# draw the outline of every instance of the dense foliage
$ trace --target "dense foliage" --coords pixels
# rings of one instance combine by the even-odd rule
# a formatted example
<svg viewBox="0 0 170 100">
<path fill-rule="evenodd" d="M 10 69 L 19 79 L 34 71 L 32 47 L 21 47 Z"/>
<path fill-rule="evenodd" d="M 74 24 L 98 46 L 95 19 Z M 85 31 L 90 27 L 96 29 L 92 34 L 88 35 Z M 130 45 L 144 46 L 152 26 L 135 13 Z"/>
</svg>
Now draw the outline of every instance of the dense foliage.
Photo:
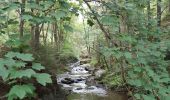
<svg viewBox="0 0 170 100">
<path fill-rule="evenodd" d="M 22 99 L 26 97 L 30 97 L 36 95 L 34 94 L 35 88 L 33 85 L 32 77 L 33 78 L 35 78 L 37 82 L 44 86 L 46 86 L 47 83 L 52 83 L 51 76 L 48 74 L 44 73 L 40 73 L 37 71 L 42 71 L 40 70 L 45 69 L 45 67 L 38 63 L 32 63 L 32 62 L 34 59 L 31 54 L 24 54 L 16 52 L 8 52 L 5 56 L 5 58 L 4 59 L 0 59 L 0 71 L 1 71 L 0 75 L 5 83 L 11 85 L 12 87 L 7 95 L 8 96 L 8 100 L 12 100 L 18 98 Z M 28 64 L 31 63 L 31 65 Z"/>
<path fill-rule="evenodd" d="M 48 66 L 48 69 L 58 73 L 58 69 L 60 69 L 72 60 L 78 60 L 74 57 L 80 58 L 81 52 L 90 55 L 92 59 L 91 63 L 93 66 L 102 68 L 107 71 L 100 81 L 111 87 L 123 86 L 127 90 L 129 95 L 134 99 L 145 100 L 170 100 L 170 79 L 169 75 L 170 59 L 170 30 L 169 26 L 170 2 L 169 0 L 0 0 L 0 48 L 5 47 L 5 50 L 0 50 L 5 57 L 0 60 L 0 75 L 4 83 L 12 85 L 10 92 L 7 95 L 10 100 L 17 98 L 21 99 L 34 96 L 35 87 L 33 83 L 34 78 L 39 83 L 44 86 L 48 83 L 52 82 L 49 74 L 39 72 L 46 69 L 39 63 L 34 63 L 32 54 L 35 56 L 36 62 L 40 62 Z M 31 61 L 32 65 L 28 65 Z"/>
</svg>

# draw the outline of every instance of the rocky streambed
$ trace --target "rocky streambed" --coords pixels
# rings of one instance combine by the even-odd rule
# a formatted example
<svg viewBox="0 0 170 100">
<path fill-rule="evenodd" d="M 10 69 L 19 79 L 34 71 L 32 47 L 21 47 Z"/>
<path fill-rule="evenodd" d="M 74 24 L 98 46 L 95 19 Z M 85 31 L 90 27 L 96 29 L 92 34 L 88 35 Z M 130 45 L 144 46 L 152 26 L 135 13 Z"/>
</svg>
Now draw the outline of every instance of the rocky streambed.
<svg viewBox="0 0 170 100">
<path fill-rule="evenodd" d="M 89 65 L 91 64 L 80 64 L 80 61 L 77 62 L 69 65 L 69 71 L 64 73 L 64 74 L 57 75 L 57 81 L 59 85 L 60 85 L 63 90 L 69 91 L 69 95 L 68 93 L 67 98 L 69 100 L 127 100 L 127 96 L 126 96 L 123 94 L 118 94 L 108 90 L 100 84 L 99 84 L 95 81 L 95 77 L 99 77 L 104 71 L 105 70 L 99 70 L 95 72 L 95 75 L 91 74 L 94 72 L 94 68 Z"/>
</svg>

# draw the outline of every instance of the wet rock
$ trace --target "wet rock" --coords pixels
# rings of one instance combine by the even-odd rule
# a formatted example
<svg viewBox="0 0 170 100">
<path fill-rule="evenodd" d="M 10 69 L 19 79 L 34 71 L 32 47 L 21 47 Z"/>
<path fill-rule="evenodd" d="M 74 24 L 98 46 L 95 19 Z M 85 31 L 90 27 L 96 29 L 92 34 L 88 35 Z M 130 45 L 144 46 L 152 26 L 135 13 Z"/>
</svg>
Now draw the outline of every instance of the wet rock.
<svg viewBox="0 0 170 100">
<path fill-rule="evenodd" d="M 81 67 L 85 68 L 86 71 L 92 72 L 95 68 L 93 67 L 89 64 L 85 64 L 78 66 Z"/>
<path fill-rule="evenodd" d="M 93 90 L 95 88 L 93 87 L 87 87 L 88 90 Z"/>
<path fill-rule="evenodd" d="M 84 88 L 80 89 L 78 88 L 80 87 L 74 87 L 72 90 L 72 92 L 77 93 L 85 93 L 86 92 Z"/>
<path fill-rule="evenodd" d="M 98 79 L 102 77 L 102 74 L 103 76 L 106 72 L 106 70 L 102 69 L 100 69 L 95 72 L 94 73 L 96 79 Z"/>
<path fill-rule="evenodd" d="M 74 89 L 72 91 L 76 93 L 80 93 L 87 94 L 88 93 L 89 94 L 90 93 L 100 95 L 106 95 L 107 92 L 105 92 L 107 91 L 101 88 L 97 88 L 96 86 L 91 86 L 89 87 L 80 89 L 76 88 L 72 88 Z"/>
<path fill-rule="evenodd" d="M 72 68 L 75 67 L 76 67 L 80 65 L 80 61 L 75 62 L 77 63 L 72 63 L 68 65 Z"/>
<path fill-rule="evenodd" d="M 81 79 L 76 79 L 75 78 L 74 83 L 78 83 L 86 80 L 84 79 L 79 78 Z"/>
<path fill-rule="evenodd" d="M 84 69 L 86 68 L 78 67 L 80 66 L 72 68 L 71 73 L 72 74 L 87 74 L 89 72 Z"/>
<path fill-rule="evenodd" d="M 82 90 L 84 88 L 76 88 L 76 90 Z"/>
<path fill-rule="evenodd" d="M 61 80 L 61 83 L 66 84 L 70 84 L 75 83 L 73 82 L 75 81 L 70 78 L 66 78 L 63 80 Z"/>
</svg>

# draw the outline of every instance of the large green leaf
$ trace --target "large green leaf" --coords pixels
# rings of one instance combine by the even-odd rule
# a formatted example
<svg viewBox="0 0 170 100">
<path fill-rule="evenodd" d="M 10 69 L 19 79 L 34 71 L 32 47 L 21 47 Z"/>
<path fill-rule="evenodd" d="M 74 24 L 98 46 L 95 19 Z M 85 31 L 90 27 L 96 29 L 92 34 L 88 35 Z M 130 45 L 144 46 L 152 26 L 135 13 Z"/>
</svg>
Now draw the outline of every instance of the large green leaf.
<svg viewBox="0 0 170 100">
<path fill-rule="evenodd" d="M 146 100 L 156 100 L 154 96 L 152 95 L 142 95 L 143 99 Z"/>
<path fill-rule="evenodd" d="M 73 32 L 73 28 L 72 27 L 68 25 L 64 25 L 64 29 L 68 32 Z"/>
<path fill-rule="evenodd" d="M 26 15 L 22 15 L 22 18 L 25 20 L 30 20 L 34 18 L 32 16 L 27 14 L 28 15 L 24 14 Z"/>
<path fill-rule="evenodd" d="M 18 67 L 16 68 L 20 68 L 25 67 L 26 63 L 25 62 L 17 61 L 16 62 L 13 66 Z"/>
<path fill-rule="evenodd" d="M 132 57 L 131 53 L 129 52 L 125 52 L 124 55 L 126 59 L 131 59 Z"/>
<path fill-rule="evenodd" d="M 43 69 L 44 69 L 46 68 L 39 63 L 33 63 L 32 68 L 39 71 Z"/>
<path fill-rule="evenodd" d="M 66 12 L 61 10 L 60 10 L 56 11 L 57 12 L 50 14 L 53 16 L 58 20 L 61 18 L 66 17 Z"/>
<path fill-rule="evenodd" d="M 23 77 L 32 78 L 30 77 L 36 74 L 37 73 L 33 70 L 31 69 L 27 69 L 25 70 L 21 70 L 15 71 L 17 70 L 12 70 L 10 75 L 10 79 L 23 78 Z"/>
<path fill-rule="evenodd" d="M 7 58 L 2 61 L 4 61 L 4 65 L 5 65 L 9 68 L 11 68 L 15 65 L 16 61 L 12 59 L 8 58 Z"/>
<path fill-rule="evenodd" d="M 22 60 L 25 61 L 33 61 L 34 59 L 32 55 L 33 54 L 26 54 L 15 52 L 8 52 L 5 56 L 5 57 L 12 58 L 17 57 L 17 58 Z"/>
<path fill-rule="evenodd" d="M 12 52 L 8 52 L 5 56 L 5 57 L 12 58 L 16 57 L 16 56 L 20 54 L 18 53 Z"/>
<path fill-rule="evenodd" d="M 51 76 L 49 74 L 43 73 L 39 73 L 35 75 L 34 76 L 38 82 L 39 83 L 44 86 L 46 86 L 47 83 L 52 83 Z"/>
<path fill-rule="evenodd" d="M 23 60 L 24 61 L 33 61 L 34 59 L 32 54 L 20 54 L 16 57 Z"/>
<path fill-rule="evenodd" d="M 0 62 L 0 78 L 1 76 L 4 81 L 7 79 L 7 78 L 9 74 L 9 71 L 3 66 L 5 65 Z"/>
<path fill-rule="evenodd" d="M 139 87 L 143 85 L 143 84 L 142 80 L 138 79 L 133 79 L 135 80 L 128 80 L 128 83 L 131 85 L 135 86 L 139 86 Z"/>
<path fill-rule="evenodd" d="M 25 85 L 14 85 L 10 90 L 8 96 L 8 100 L 10 99 L 13 100 L 14 98 L 12 97 L 17 97 L 21 99 L 25 99 L 23 98 L 27 96 L 25 95 L 31 94 L 31 96 L 34 92 L 35 88 L 33 85 L 27 84 Z"/>
</svg>

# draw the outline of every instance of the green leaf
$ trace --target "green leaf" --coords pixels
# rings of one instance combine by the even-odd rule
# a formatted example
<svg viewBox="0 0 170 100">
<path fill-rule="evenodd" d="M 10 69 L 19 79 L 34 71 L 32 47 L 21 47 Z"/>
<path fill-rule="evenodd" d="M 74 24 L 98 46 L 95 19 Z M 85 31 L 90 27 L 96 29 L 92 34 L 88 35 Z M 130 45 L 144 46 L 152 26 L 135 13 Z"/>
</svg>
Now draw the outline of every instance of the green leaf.
<svg viewBox="0 0 170 100">
<path fill-rule="evenodd" d="M 47 83 L 52 83 L 51 76 L 49 74 L 43 73 L 38 74 L 34 75 L 34 76 L 38 82 L 39 83 L 44 86 L 46 86 Z"/>
<path fill-rule="evenodd" d="M 12 58 L 16 57 L 19 53 L 12 52 L 8 52 L 5 56 L 5 57 Z"/>
<path fill-rule="evenodd" d="M 115 17 L 111 15 L 106 15 L 102 17 L 101 20 L 102 24 L 107 25 L 114 25 L 115 26 L 118 22 L 118 18 Z"/>
<path fill-rule="evenodd" d="M 5 65 L 9 68 L 13 67 L 13 64 L 14 66 L 16 62 L 15 61 L 15 60 L 9 58 L 5 58 L 7 59 L 4 59 L 4 65 Z"/>
<path fill-rule="evenodd" d="M 30 20 L 34 18 L 30 15 L 22 15 L 22 18 L 25 20 Z"/>
<path fill-rule="evenodd" d="M 64 29 L 68 32 L 73 32 L 73 28 L 72 27 L 68 25 L 64 25 Z"/>
<path fill-rule="evenodd" d="M 139 86 L 139 87 L 143 85 L 141 80 L 139 79 L 135 79 L 133 80 L 128 80 L 128 82 L 130 85 Z"/>
<path fill-rule="evenodd" d="M 60 10 L 56 11 L 57 12 L 50 14 L 53 16 L 58 20 L 60 20 L 60 18 L 66 17 L 66 12 L 61 10 Z"/>
<path fill-rule="evenodd" d="M 4 81 L 6 80 L 9 74 L 9 72 L 4 66 L 1 62 L 0 64 L 0 75 Z"/>
<path fill-rule="evenodd" d="M 143 71 L 142 70 L 142 68 L 140 67 L 136 67 L 138 66 L 134 67 L 134 71 L 139 72 Z"/>
<path fill-rule="evenodd" d="M 43 69 L 44 69 L 46 68 L 39 63 L 33 63 L 32 68 L 39 71 Z"/>
<path fill-rule="evenodd" d="M 129 52 L 125 52 L 124 54 L 125 58 L 130 59 L 132 58 L 131 53 Z"/>
<path fill-rule="evenodd" d="M 137 100 L 140 100 L 141 99 L 140 94 L 136 94 L 133 96 L 135 96 Z"/>
<path fill-rule="evenodd" d="M 160 81 L 161 82 L 167 83 L 170 82 L 170 78 L 168 77 L 166 78 L 161 78 Z"/>
<path fill-rule="evenodd" d="M 25 67 L 26 63 L 25 62 L 17 61 L 14 65 L 15 67 L 20 68 Z"/>
<path fill-rule="evenodd" d="M 13 97 L 16 97 L 16 96 L 19 97 L 20 99 L 23 99 L 24 97 L 26 97 L 27 94 L 33 94 L 35 89 L 33 85 L 27 84 L 26 85 L 15 85 L 10 89 L 9 94 L 8 94 L 8 100 L 10 98 L 10 99 L 15 99 Z M 12 97 L 12 98 L 11 98 Z"/>
<path fill-rule="evenodd" d="M 22 59 L 24 61 L 33 61 L 34 59 L 32 55 L 33 54 L 20 54 L 16 56 L 18 57 L 16 58 Z"/>
<path fill-rule="evenodd" d="M 88 19 L 87 22 L 88 25 L 92 27 L 94 24 L 94 22 L 92 20 Z"/>
<path fill-rule="evenodd" d="M 30 69 L 25 69 L 27 70 L 23 70 L 15 71 L 17 70 L 12 70 L 10 75 L 10 79 L 22 78 L 23 77 L 32 78 L 30 77 L 36 74 L 36 72 L 34 70 Z"/>
<path fill-rule="evenodd" d="M 15 52 L 8 52 L 5 56 L 5 57 L 12 58 L 17 57 L 17 58 L 22 60 L 25 61 L 33 61 L 34 59 L 32 55 L 33 54 L 26 54 Z"/>
<path fill-rule="evenodd" d="M 142 95 L 143 99 L 146 100 L 156 100 L 154 96 L 152 95 Z"/>
</svg>

